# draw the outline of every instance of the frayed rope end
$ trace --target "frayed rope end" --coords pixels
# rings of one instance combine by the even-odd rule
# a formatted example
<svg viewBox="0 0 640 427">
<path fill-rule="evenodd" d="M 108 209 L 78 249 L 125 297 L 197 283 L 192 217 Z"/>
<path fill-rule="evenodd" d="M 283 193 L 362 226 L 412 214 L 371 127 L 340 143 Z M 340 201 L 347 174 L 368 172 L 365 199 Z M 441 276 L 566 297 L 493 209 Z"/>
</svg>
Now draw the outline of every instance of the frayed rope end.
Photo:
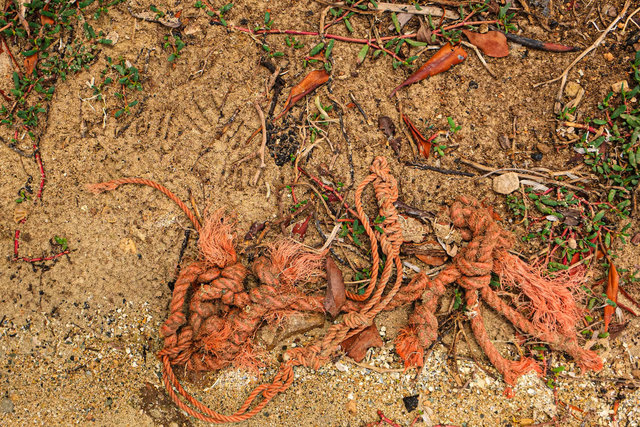
<svg viewBox="0 0 640 427">
<path fill-rule="evenodd" d="M 396 352 L 404 361 L 405 370 L 411 367 L 422 367 L 424 364 L 424 350 L 419 344 L 417 333 L 414 327 L 406 327 L 401 330 L 398 335 L 395 342 Z"/>
<path fill-rule="evenodd" d="M 85 185 L 85 189 L 90 192 L 94 194 L 98 194 L 109 191 L 115 190 L 119 185 L 119 184 L 111 182 L 102 182 L 104 183 L 87 184 Z"/>
</svg>

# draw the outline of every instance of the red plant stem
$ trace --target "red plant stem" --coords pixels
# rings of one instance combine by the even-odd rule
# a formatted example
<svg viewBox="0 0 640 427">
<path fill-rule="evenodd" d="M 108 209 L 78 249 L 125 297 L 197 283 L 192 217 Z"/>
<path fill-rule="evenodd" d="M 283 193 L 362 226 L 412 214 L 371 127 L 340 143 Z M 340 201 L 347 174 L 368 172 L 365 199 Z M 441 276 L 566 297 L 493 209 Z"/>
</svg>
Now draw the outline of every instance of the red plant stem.
<svg viewBox="0 0 640 427">
<path fill-rule="evenodd" d="M 18 259 L 19 239 L 20 234 L 20 230 L 19 228 L 15 230 L 14 241 L 14 259 Z M 19 221 L 19 224 L 23 224 L 26 222 L 26 218 L 24 218 Z"/>
<path fill-rule="evenodd" d="M 430 143 L 434 140 L 439 136 L 441 135 L 441 131 L 439 131 L 435 133 L 426 141 L 429 143 Z"/>
<path fill-rule="evenodd" d="M 333 187 L 326 185 L 320 180 L 316 177 L 310 174 L 305 170 L 302 167 L 298 166 L 298 170 L 314 182 L 316 185 L 320 186 L 323 190 L 328 191 L 335 195 L 338 199 L 343 205 L 353 216 L 357 218 L 358 216 L 349 206 L 344 199 Z"/>
<path fill-rule="evenodd" d="M 347 10 L 343 15 L 331 22 L 327 24 L 323 27 L 323 31 L 325 31 L 330 27 L 344 20 L 346 17 L 351 11 Z M 350 6 L 354 7 L 362 3 L 363 0 L 360 0 Z"/>
<path fill-rule="evenodd" d="M 16 228 L 14 235 L 14 254 L 13 261 L 23 261 L 31 263 L 49 261 L 70 253 L 70 250 L 65 250 L 56 254 L 45 257 L 33 258 L 19 256 L 19 237 L 21 232 L 20 228 Z M 41 176 L 39 187 L 36 198 L 41 200 L 46 180 L 46 175 L 44 167 L 39 148 L 35 140 L 33 143 L 34 157 L 38 166 Z M 18 224 L 23 224 L 27 221 L 24 217 Z M 25 126 L 23 126 L 25 130 L 29 129 Z"/>
<path fill-rule="evenodd" d="M 1 39 L 5 46 L 7 52 L 11 58 L 14 65 L 17 70 L 18 74 L 21 74 L 20 71 L 19 65 L 14 56 L 9 48 L 5 38 L 4 36 L 0 36 Z M 11 3 L 6 3 L 9 4 Z"/>
<path fill-rule="evenodd" d="M 70 250 L 65 250 L 56 254 L 45 257 L 34 258 L 24 257 L 19 257 L 19 238 L 21 230 L 16 228 L 14 238 L 14 254 L 13 261 L 23 261 L 32 263 L 37 262 L 42 262 L 52 260 L 58 258 L 62 256 L 70 253 Z M 26 222 L 26 218 L 23 218 L 18 224 L 23 224 Z"/>
<path fill-rule="evenodd" d="M 616 302 L 617 306 L 618 306 L 622 309 L 627 311 L 633 315 L 633 316 L 637 317 L 639 315 L 632 310 L 632 309 L 625 305 L 619 302 Z"/>
<path fill-rule="evenodd" d="M 33 258 L 23 257 L 15 258 L 12 260 L 17 261 L 22 261 L 31 263 L 42 262 L 53 260 L 70 253 L 70 250 L 66 250 L 59 253 L 50 256 L 37 258 Z"/>
<path fill-rule="evenodd" d="M 392 420 L 386 417 L 381 410 L 378 410 L 377 413 L 378 415 L 381 419 L 381 421 L 394 427 L 401 427 L 400 425 L 396 423 Z"/>
<path fill-rule="evenodd" d="M 33 145 L 34 149 L 34 155 L 40 171 L 41 177 L 41 179 L 38 192 L 36 197 L 39 199 L 43 196 L 42 195 L 46 179 L 46 176 L 44 168 L 39 149 L 39 146 L 38 148 L 36 144 L 35 141 Z"/>
<path fill-rule="evenodd" d="M 619 287 L 619 291 L 636 306 L 639 308 L 640 308 L 640 303 L 637 301 L 621 287 Z"/>
<path fill-rule="evenodd" d="M 248 28 L 230 25 L 226 25 L 226 27 L 237 31 L 248 33 L 254 35 L 264 35 L 277 34 L 307 36 L 319 36 L 320 32 L 312 31 L 289 30 L 275 29 L 253 30 Z M 352 43 L 365 44 L 370 46 L 375 49 L 379 49 L 387 53 L 395 59 L 399 61 L 404 61 L 395 54 L 382 46 L 379 46 L 368 39 L 353 38 L 331 34 L 324 34 L 323 37 L 329 39 Z M 448 30 L 468 25 L 491 24 L 497 23 L 497 20 L 482 21 L 463 22 L 445 27 L 441 30 Z M 396 39 L 416 38 L 417 32 L 405 35 L 380 37 L 381 41 Z M 439 28 L 433 32 L 434 35 L 441 36 Z M 219 20 L 213 20 L 213 22 L 223 25 Z M 213 8 L 209 6 L 211 10 L 215 12 Z"/>
</svg>

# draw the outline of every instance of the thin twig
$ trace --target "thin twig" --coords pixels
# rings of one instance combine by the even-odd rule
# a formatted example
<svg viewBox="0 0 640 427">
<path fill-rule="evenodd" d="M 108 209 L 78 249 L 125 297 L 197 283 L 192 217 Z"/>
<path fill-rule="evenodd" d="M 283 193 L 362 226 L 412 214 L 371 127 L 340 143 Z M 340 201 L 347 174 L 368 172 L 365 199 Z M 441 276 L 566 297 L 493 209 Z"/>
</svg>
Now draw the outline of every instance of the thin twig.
<svg viewBox="0 0 640 427">
<path fill-rule="evenodd" d="M 586 49 L 565 69 L 561 75 L 553 79 L 532 85 L 534 88 L 561 80 L 561 84 L 556 98 L 556 102 L 561 102 L 565 85 L 567 81 L 569 71 L 582 59 L 593 50 L 599 46 L 611 30 L 615 27 L 617 23 L 626 13 L 630 5 L 630 0 L 626 0 L 622 11 L 610 24 L 594 43 Z"/>
<path fill-rule="evenodd" d="M 471 177 L 477 176 L 475 174 L 468 172 L 444 169 L 428 165 L 416 162 L 406 161 L 405 165 L 419 169 L 428 170 L 438 172 L 443 174 L 452 175 Z"/>
<path fill-rule="evenodd" d="M 540 176 L 521 173 L 515 172 L 519 178 L 524 179 L 528 179 L 543 183 L 553 184 L 560 187 L 564 187 L 587 194 L 589 194 L 589 190 L 563 182 L 559 182 L 554 180 L 550 178 L 545 178 Z M 481 164 L 461 157 L 460 160 L 463 163 L 473 167 L 479 170 L 492 173 L 498 170 Z M 533 173 L 537 173 L 539 172 L 529 171 Z M 505 171 L 506 169 L 500 169 Z"/>
<path fill-rule="evenodd" d="M 628 17 L 626 20 L 624 25 L 621 31 L 622 34 L 624 34 L 626 30 L 627 25 L 634 15 L 640 11 L 640 7 L 636 9 L 628 16 Z"/>
<path fill-rule="evenodd" d="M 408 13 L 414 15 L 429 15 L 438 17 L 443 16 L 446 18 L 454 20 L 461 19 L 458 13 L 435 6 L 420 6 L 419 8 L 414 5 L 386 3 L 378 2 L 376 10 L 378 11 L 385 12 Z"/>
<path fill-rule="evenodd" d="M 345 359 L 356 365 L 363 368 L 368 369 L 375 372 L 382 373 L 403 372 L 406 370 L 402 368 L 382 368 L 367 364 L 363 363 L 356 362 L 355 360 L 351 359 Z"/>
<path fill-rule="evenodd" d="M 491 76 L 495 79 L 497 79 L 497 75 L 492 71 L 488 65 L 480 52 L 476 46 L 470 43 L 464 41 L 460 42 L 465 46 L 473 49 L 477 55 L 480 61 Z"/>
<path fill-rule="evenodd" d="M 258 114 L 260 119 L 262 132 L 262 142 L 260 150 L 260 156 L 261 160 L 260 167 L 253 179 L 253 185 L 256 185 L 263 170 L 266 166 L 265 161 L 265 152 L 267 140 L 267 132 L 265 118 L 261 108 L 257 100 L 253 102 Z"/>
</svg>

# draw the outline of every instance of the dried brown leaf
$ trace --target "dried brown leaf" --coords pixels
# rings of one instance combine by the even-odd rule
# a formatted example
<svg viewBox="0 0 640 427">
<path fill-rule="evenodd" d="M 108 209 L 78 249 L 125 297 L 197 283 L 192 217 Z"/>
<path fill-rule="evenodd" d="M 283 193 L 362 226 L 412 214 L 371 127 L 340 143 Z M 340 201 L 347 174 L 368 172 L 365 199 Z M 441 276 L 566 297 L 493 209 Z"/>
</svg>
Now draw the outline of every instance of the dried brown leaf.
<svg viewBox="0 0 640 427">
<path fill-rule="evenodd" d="M 351 358 L 357 362 L 361 362 L 364 358 L 368 349 L 371 347 L 382 347 L 384 344 L 374 323 L 361 332 L 347 339 L 340 344 L 342 348 Z"/>
<path fill-rule="evenodd" d="M 421 261 L 426 264 L 430 266 L 438 266 L 442 265 L 446 262 L 447 258 L 446 256 L 435 256 L 423 254 L 415 254 L 416 257 Z"/>
<path fill-rule="evenodd" d="M 431 29 L 421 20 L 420 23 L 420 27 L 416 35 L 416 40 L 420 42 L 428 43 L 431 41 L 432 33 Z"/>
<path fill-rule="evenodd" d="M 494 31 L 490 31 L 484 34 L 474 32 L 467 30 L 463 30 L 464 35 L 469 39 L 470 43 L 481 49 L 485 55 L 492 57 L 504 57 L 509 54 L 509 50 L 506 36 L 502 32 Z"/>
<path fill-rule="evenodd" d="M 332 317 L 336 317 L 339 313 L 346 300 L 345 286 L 342 273 L 341 271 L 331 257 L 327 257 L 326 262 L 327 287 L 323 307 Z"/>
<path fill-rule="evenodd" d="M 292 88 L 283 110 L 274 120 L 276 120 L 283 116 L 295 103 L 329 80 L 329 74 L 324 70 L 316 70 L 309 73 L 302 81 Z"/>
<path fill-rule="evenodd" d="M 389 140 L 393 138 L 395 134 L 395 129 L 396 131 L 395 125 L 390 117 L 386 116 L 380 116 L 378 119 L 378 128 L 383 131 L 387 138 Z"/>
<path fill-rule="evenodd" d="M 36 53 L 32 55 L 24 58 L 24 65 L 26 70 L 26 74 L 27 76 L 31 76 L 37 64 L 38 60 L 38 53 Z"/>
</svg>

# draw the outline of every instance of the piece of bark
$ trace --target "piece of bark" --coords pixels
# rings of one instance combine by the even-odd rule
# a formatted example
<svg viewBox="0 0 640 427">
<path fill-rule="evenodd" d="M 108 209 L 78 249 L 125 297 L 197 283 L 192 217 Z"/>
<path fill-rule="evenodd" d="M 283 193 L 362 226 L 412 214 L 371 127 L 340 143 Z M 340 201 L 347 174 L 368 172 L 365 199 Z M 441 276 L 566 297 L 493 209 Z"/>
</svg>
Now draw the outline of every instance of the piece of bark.
<svg viewBox="0 0 640 427">
<path fill-rule="evenodd" d="M 327 286 L 325 298 L 323 305 L 325 310 L 334 318 L 340 313 L 340 311 L 346 300 L 345 288 L 343 276 L 341 271 L 331 257 L 327 257 L 326 262 Z"/>
<path fill-rule="evenodd" d="M 373 324 L 361 331 L 361 332 L 347 339 L 340 344 L 342 349 L 347 353 L 347 355 L 357 362 L 361 362 L 366 355 L 368 349 L 372 347 L 383 347 L 383 342 L 375 324 Z"/>
</svg>

